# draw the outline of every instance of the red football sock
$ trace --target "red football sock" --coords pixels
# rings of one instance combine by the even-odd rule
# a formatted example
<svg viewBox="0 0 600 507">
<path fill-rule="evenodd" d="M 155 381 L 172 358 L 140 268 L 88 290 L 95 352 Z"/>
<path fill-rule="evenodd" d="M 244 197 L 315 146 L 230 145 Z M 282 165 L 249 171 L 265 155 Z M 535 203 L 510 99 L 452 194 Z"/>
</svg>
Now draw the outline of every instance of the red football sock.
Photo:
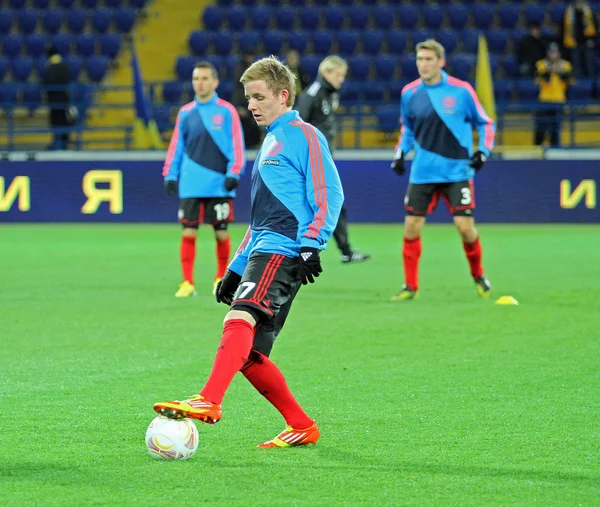
<svg viewBox="0 0 600 507">
<path fill-rule="evenodd" d="M 209 378 L 200 393 L 207 401 L 218 404 L 221 404 L 226 391 L 235 375 L 245 364 L 250 353 L 254 337 L 254 328 L 250 323 L 243 319 L 230 319 L 225 322 L 222 338 L 213 365 Z"/>
<path fill-rule="evenodd" d="M 420 237 L 409 239 L 404 236 L 403 255 L 405 278 L 405 282 L 408 287 L 413 290 L 418 290 L 418 266 L 420 257 L 422 250 L 422 246 Z"/>
<path fill-rule="evenodd" d="M 217 240 L 216 246 L 217 268 L 216 278 L 222 278 L 226 272 L 229 260 L 230 253 L 231 247 L 230 239 L 228 236 L 227 239 L 220 241 Z"/>
<path fill-rule="evenodd" d="M 283 416 L 287 424 L 296 429 L 302 429 L 310 427 L 314 422 L 304 411 L 294 397 L 289 388 L 283 375 L 277 366 L 267 357 L 255 351 L 251 351 L 251 358 L 241 371 L 248 380 Z"/>
<path fill-rule="evenodd" d="M 182 239 L 180 249 L 180 255 L 183 278 L 184 281 L 188 281 L 193 284 L 194 264 L 196 252 L 196 238 L 192 236 L 182 236 Z"/>
<path fill-rule="evenodd" d="M 473 243 L 469 243 L 463 242 L 463 246 L 470 266 L 471 276 L 475 279 L 483 275 L 482 258 L 482 251 L 480 241 L 478 237 Z"/>
</svg>

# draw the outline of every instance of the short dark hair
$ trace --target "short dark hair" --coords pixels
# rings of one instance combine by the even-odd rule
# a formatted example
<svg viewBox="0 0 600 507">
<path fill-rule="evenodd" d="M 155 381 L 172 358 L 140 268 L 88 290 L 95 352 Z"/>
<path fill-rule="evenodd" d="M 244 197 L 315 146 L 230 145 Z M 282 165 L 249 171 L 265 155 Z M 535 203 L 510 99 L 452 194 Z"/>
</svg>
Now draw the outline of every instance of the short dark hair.
<svg viewBox="0 0 600 507">
<path fill-rule="evenodd" d="M 214 79 L 218 79 L 218 72 L 215 66 L 215 65 L 210 62 L 206 61 L 200 61 L 195 64 L 195 69 L 210 69 L 212 73 Z"/>
</svg>

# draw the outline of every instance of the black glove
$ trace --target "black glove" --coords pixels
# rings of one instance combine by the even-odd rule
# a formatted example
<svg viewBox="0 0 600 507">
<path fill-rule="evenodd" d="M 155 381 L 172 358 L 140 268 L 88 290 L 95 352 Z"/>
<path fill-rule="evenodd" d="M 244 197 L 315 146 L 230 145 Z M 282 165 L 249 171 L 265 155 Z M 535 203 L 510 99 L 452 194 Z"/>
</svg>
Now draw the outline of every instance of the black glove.
<svg viewBox="0 0 600 507">
<path fill-rule="evenodd" d="M 405 173 L 404 158 L 404 154 L 399 147 L 396 152 L 393 160 L 390 166 L 397 175 L 401 176 Z"/>
<path fill-rule="evenodd" d="M 474 168 L 477 172 L 482 168 L 487 159 L 487 157 L 484 153 L 480 151 L 476 151 L 473 155 L 470 160 L 470 167 Z"/>
<path fill-rule="evenodd" d="M 239 181 L 237 178 L 231 177 L 227 177 L 225 181 L 225 188 L 228 192 L 233 190 L 237 188 Z"/>
<path fill-rule="evenodd" d="M 299 277 L 303 285 L 310 283 L 314 283 L 314 278 L 319 276 L 322 270 L 318 249 L 307 247 L 302 247 L 300 251 L 300 256 Z"/>
<path fill-rule="evenodd" d="M 241 280 L 241 276 L 230 270 L 228 270 L 224 276 L 218 283 L 215 291 L 216 301 L 219 303 L 223 303 L 227 305 L 231 305 L 236 292 Z"/>
<path fill-rule="evenodd" d="M 165 190 L 168 196 L 169 195 L 176 195 L 178 192 L 178 188 L 177 181 L 173 180 L 166 180 L 165 183 Z"/>
</svg>

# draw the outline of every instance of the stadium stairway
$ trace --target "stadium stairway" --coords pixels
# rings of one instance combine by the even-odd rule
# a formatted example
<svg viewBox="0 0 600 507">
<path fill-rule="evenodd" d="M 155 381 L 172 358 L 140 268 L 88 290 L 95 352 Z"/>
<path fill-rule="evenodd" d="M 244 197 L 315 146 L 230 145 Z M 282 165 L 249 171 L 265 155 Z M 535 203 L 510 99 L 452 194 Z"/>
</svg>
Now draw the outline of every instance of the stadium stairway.
<svg viewBox="0 0 600 507">
<path fill-rule="evenodd" d="M 173 79 L 175 56 L 188 52 L 187 41 L 190 32 L 201 27 L 200 14 L 212 2 L 205 0 L 190 2 L 182 2 L 178 0 L 155 0 L 147 6 L 147 17 L 137 20 L 132 34 L 144 82 Z M 126 147 L 122 129 L 115 128 L 113 132 L 105 129 L 119 125 L 132 126 L 134 119 L 134 97 L 132 88 L 131 53 L 129 45 L 125 45 L 118 57 L 118 65 L 108 75 L 103 84 L 107 86 L 125 86 L 127 90 L 106 91 L 98 95 L 88 117 L 87 125 L 91 127 L 102 127 L 102 131 L 84 133 L 84 141 L 88 147 L 96 149 L 122 149 Z"/>
</svg>

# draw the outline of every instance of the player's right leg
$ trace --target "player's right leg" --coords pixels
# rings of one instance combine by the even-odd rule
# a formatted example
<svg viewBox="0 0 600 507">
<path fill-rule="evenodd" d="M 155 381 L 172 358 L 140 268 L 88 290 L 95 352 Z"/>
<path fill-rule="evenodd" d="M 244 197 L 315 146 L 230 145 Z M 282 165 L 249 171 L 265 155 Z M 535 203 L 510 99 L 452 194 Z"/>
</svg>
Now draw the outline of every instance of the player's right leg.
<svg viewBox="0 0 600 507">
<path fill-rule="evenodd" d="M 179 215 L 179 220 L 183 227 L 180 249 L 180 258 L 183 280 L 174 296 L 180 298 L 194 296 L 197 294 L 194 284 L 194 266 L 196 254 L 196 241 L 201 212 L 201 200 L 194 198 L 185 198 L 180 200 Z"/>
</svg>

